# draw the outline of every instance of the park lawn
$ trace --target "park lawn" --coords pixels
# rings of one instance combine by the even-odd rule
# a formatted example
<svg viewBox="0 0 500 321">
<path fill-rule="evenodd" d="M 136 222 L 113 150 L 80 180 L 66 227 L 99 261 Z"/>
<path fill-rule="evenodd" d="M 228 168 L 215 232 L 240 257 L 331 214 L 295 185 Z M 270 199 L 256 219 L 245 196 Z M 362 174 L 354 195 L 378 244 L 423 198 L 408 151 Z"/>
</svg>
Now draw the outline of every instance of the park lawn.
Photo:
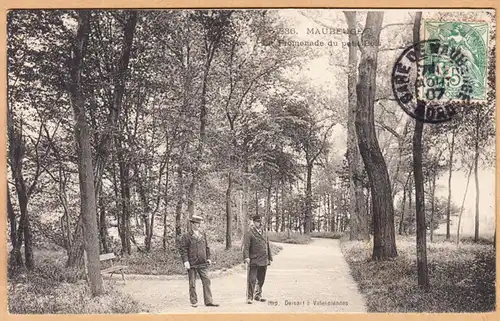
<svg viewBox="0 0 500 321">
<path fill-rule="evenodd" d="M 8 309 L 11 314 L 69 314 L 132 313 L 148 312 L 140 304 L 114 287 L 116 280 L 103 277 L 104 287 L 104 294 L 98 297 L 92 297 L 88 286 L 83 278 L 83 271 L 65 268 L 67 257 L 64 250 L 52 247 L 35 249 L 35 271 L 9 271 L 8 292 Z M 159 249 L 153 249 L 152 253 L 143 253 L 135 251 L 129 256 L 123 256 L 115 264 L 128 265 L 125 273 L 132 274 L 165 275 L 186 274 L 177 251 L 173 250 L 166 252 Z M 229 268 L 241 263 L 243 259 L 240 246 L 235 246 L 229 250 L 225 250 L 224 245 L 216 242 L 212 248 L 213 270 Z M 272 254 L 278 254 L 282 247 L 271 243 Z"/>
<path fill-rule="evenodd" d="M 342 251 L 351 269 L 351 273 L 366 301 L 368 312 L 490 312 L 495 310 L 495 251 L 494 246 L 485 242 L 477 244 L 467 242 L 461 244 L 459 248 L 452 242 L 439 240 L 433 243 L 428 242 L 428 258 L 430 289 L 427 293 L 418 287 L 416 259 L 415 237 L 398 237 L 397 242 L 398 257 L 388 261 L 371 261 L 372 246 L 370 242 L 351 241 L 343 240 L 341 245 Z"/>
<path fill-rule="evenodd" d="M 104 294 L 98 297 L 92 297 L 89 286 L 81 278 L 83 274 L 79 271 L 65 268 L 66 257 L 62 251 L 36 250 L 35 255 L 35 269 L 29 273 L 25 270 L 14 272 L 9 270 L 8 291 L 8 311 L 12 314 L 92 314 L 115 313 L 121 314 L 147 312 L 141 305 L 129 296 L 118 291 L 114 285 L 116 281 L 104 279 Z"/>
<path fill-rule="evenodd" d="M 310 236 L 314 238 L 324 238 L 337 239 L 341 239 L 341 238 L 343 235 L 343 233 L 339 232 L 318 232 L 314 231 L 310 233 Z"/>
<path fill-rule="evenodd" d="M 312 232 L 308 235 L 295 232 L 287 233 L 289 232 L 275 232 L 269 231 L 268 236 L 270 241 L 279 243 L 298 244 L 309 244 L 312 240 L 312 238 L 322 238 L 339 239 L 342 237 L 342 233 L 338 232 Z"/>
<path fill-rule="evenodd" d="M 174 249 L 167 250 L 166 252 L 161 249 L 154 249 L 149 253 L 134 252 L 132 255 L 122 257 L 119 264 L 128 266 L 125 273 L 132 274 L 159 275 L 165 275 L 186 274 L 179 252 Z M 237 244 L 227 251 L 223 243 L 215 243 L 210 246 L 211 250 L 211 258 L 213 263 L 210 267 L 211 270 L 218 270 L 231 268 L 243 262 L 243 256 L 241 246 Z M 278 254 L 282 247 L 271 243 L 271 250 L 274 255 Z"/>
<path fill-rule="evenodd" d="M 294 232 L 289 233 L 287 232 L 273 232 L 271 231 L 267 233 L 268 237 L 271 242 L 283 243 L 294 244 L 307 244 L 311 242 L 311 238 L 310 235 L 303 234 Z"/>
</svg>

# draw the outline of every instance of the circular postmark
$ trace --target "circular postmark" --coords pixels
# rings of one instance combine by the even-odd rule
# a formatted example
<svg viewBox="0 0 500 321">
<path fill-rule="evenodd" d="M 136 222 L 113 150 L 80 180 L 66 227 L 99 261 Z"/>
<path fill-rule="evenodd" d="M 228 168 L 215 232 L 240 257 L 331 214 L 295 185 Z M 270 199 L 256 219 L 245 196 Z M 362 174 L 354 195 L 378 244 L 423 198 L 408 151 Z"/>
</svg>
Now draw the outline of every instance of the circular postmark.
<svg viewBox="0 0 500 321">
<path fill-rule="evenodd" d="M 416 119 L 428 123 L 439 123 L 450 120 L 458 114 L 459 110 L 470 103 L 472 88 L 470 80 L 468 59 L 459 48 L 436 39 L 418 42 L 404 50 L 397 60 L 393 68 L 391 80 L 393 93 L 397 102 L 407 114 Z"/>
</svg>

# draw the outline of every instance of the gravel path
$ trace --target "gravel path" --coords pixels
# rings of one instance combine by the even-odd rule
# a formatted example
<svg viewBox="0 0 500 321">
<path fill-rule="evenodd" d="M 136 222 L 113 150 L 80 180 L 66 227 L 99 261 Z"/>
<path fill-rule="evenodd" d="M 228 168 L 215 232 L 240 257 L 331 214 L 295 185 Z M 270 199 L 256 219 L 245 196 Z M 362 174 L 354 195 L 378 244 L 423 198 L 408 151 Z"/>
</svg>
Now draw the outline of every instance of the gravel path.
<svg viewBox="0 0 500 321">
<path fill-rule="evenodd" d="M 227 272 L 211 277 L 214 302 L 219 303 L 221 307 L 211 308 L 203 306 L 203 299 L 201 281 L 197 279 L 197 288 L 199 305 L 196 309 L 189 305 L 187 275 L 180 279 L 167 279 L 135 276 L 126 280 L 125 285 L 122 281 L 117 282 L 118 288 L 146 306 L 152 313 L 204 313 L 208 312 L 225 313 L 257 313 L 261 312 L 270 313 L 291 313 L 366 312 L 364 300 L 358 290 L 356 284 L 350 274 L 349 267 L 341 252 L 339 241 L 330 239 L 315 239 L 310 244 L 304 245 L 280 244 L 284 248 L 274 259 L 272 265 L 268 267 L 266 279 L 263 289 L 263 295 L 269 302 L 255 302 L 250 305 L 245 303 L 246 272 L 243 264 Z"/>
</svg>

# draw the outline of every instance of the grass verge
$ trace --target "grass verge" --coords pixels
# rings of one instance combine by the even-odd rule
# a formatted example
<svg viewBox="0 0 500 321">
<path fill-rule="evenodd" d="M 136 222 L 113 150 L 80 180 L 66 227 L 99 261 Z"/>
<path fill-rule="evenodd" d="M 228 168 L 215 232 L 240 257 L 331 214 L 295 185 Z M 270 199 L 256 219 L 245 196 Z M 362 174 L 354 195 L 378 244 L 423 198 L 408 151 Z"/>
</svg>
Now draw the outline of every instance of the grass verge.
<svg viewBox="0 0 500 321">
<path fill-rule="evenodd" d="M 448 242 L 442 242 L 428 243 L 428 260 L 430 288 L 427 292 L 418 287 L 416 260 L 415 237 L 404 237 L 397 240 L 398 257 L 388 261 L 374 261 L 370 259 L 372 250 L 371 243 L 356 241 L 343 241 L 341 245 L 342 251 L 349 265 L 353 276 L 366 300 L 368 312 L 492 312 L 495 308 L 495 250 L 493 246 L 482 244 L 461 244 L 458 249 L 455 244 Z"/>
<path fill-rule="evenodd" d="M 104 294 L 97 297 L 92 297 L 89 287 L 84 280 L 80 280 L 83 272 L 69 269 L 64 266 L 65 258 L 52 251 L 39 251 L 35 256 L 35 270 L 29 272 L 25 270 L 10 271 L 8 281 L 8 311 L 12 314 L 94 314 L 115 313 L 124 314 L 129 313 L 148 312 L 129 296 L 122 293 L 115 289 L 113 280 L 104 280 Z"/>
<path fill-rule="evenodd" d="M 18 270 L 16 271 L 10 270 L 8 280 L 8 311 L 12 314 L 98 314 L 113 313 L 120 314 L 148 312 L 145 308 L 129 296 L 118 291 L 114 286 L 116 281 L 104 278 L 104 294 L 98 297 L 92 297 L 86 281 L 82 280 L 83 271 L 65 268 L 66 256 L 65 251 L 59 250 L 36 249 L 35 254 L 35 271 Z M 129 256 L 122 257 L 118 264 L 128 265 L 126 273 L 131 273 L 155 275 L 164 274 L 186 274 L 178 252 L 173 250 L 166 252 L 159 250 L 154 250 L 150 253 L 135 252 Z M 212 249 L 212 258 L 214 263 L 211 269 L 223 269 L 235 266 L 243 261 L 241 246 L 235 246 L 229 250 L 225 250 L 222 244 L 216 243 Z M 271 243 L 271 250 L 274 255 L 278 254 L 283 247 Z"/>
<path fill-rule="evenodd" d="M 307 244 L 311 242 L 311 236 L 309 235 L 302 234 L 298 233 L 278 232 L 268 232 L 269 241 L 281 243 L 298 244 Z"/>
<path fill-rule="evenodd" d="M 337 239 L 341 239 L 341 238 L 343 234 L 340 232 L 311 232 L 310 236 L 316 238 L 324 238 Z"/>
<path fill-rule="evenodd" d="M 185 269 L 179 254 L 177 250 L 167 250 L 166 252 L 161 249 L 154 249 L 149 253 L 134 252 L 131 256 L 124 256 L 121 260 L 119 264 L 127 266 L 126 273 L 131 274 L 160 275 L 164 275 L 185 274 Z M 243 262 L 242 250 L 240 245 L 236 245 L 227 251 L 222 243 L 216 243 L 211 246 L 211 254 L 213 263 L 210 269 L 212 270 L 227 269 L 235 266 Z M 281 249 L 279 245 L 271 244 L 271 250 L 274 255 L 278 254 Z"/>
</svg>

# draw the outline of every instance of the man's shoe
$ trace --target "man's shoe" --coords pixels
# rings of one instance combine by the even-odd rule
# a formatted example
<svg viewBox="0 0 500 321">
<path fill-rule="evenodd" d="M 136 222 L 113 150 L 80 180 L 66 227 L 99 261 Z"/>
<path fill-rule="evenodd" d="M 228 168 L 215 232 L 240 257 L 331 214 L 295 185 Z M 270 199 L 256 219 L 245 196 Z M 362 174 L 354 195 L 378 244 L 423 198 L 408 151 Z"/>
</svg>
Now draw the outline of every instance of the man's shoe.
<svg viewBox="0 0 500 321">
<path fill-rule="evenodd" d="M 255 300 L 257 301 L 264 302 L 267 300 L 263 298 L 256 298 Z"/>
<path fill-rule="evenodd" d="M 197 306 L 196 302 L 195 304 L 191 304 L 192 307 L 196 308 Z"/>
<path fill-rule="evenodd" d="M 247 304 L 252 304 L 252 300 L 250 299 L 248 299 L 247 302 Z"/>
<path fill-rule="evenodd" d="M 211 307 L 217 307 L 220 305 L 218 304 L 213 303 L 210 303 L 206 304 L 206 306 Z"/>
</svg>

